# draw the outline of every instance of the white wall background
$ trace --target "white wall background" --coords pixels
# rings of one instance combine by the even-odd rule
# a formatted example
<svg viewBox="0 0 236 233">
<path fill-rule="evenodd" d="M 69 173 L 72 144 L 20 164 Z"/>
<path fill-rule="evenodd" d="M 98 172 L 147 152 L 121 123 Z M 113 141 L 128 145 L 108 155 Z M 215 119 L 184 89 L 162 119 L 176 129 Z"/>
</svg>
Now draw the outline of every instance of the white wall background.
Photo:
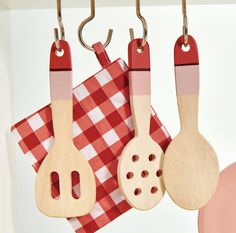
<svg viewBox="0 0 236 233">
<path fill-rule="evenodd" d="M 194 35 L 199 45 L 201 68 L 200 126 L 201 129 L 218 153 L 221 166 L 223 168 L 236 160 L 236 145 L 235 140 L 236 122 L 235 124 L 236 114 L 232 99 L 236 99 L 236 28 L 236 5 L 218 6 L 192 6 L 188 8 L 190 33 Z M 49 52 L 53 37 L 52 27 L 57 26 L 55 12 L 54 10 L 32 10 L 30 11 L 11 11 L 11 78 L 13 121 L 16 122 L 49 103 L 48 66 Z M 173 49 L 175 41 L 181 33 L 182 22 L 181 7 L 173 6 L 163 7 L 143 7 L 143 13 L 147 18 L 149 26 L 149 41 L 151 46 L 152 60 L 152 92 L 153 104 L 164 124 L 173 136 L 177 134 L 179 129 L 178 113 L 176 104 L 173 62 Z M 51 219 L 40 214 L 36 208 L 34 198 L 34 188 L 35 174 L 29 162 L 22 155 L 19 149 L 10 154 L 10 165 L 13 187 L 13 219 L 16 233 L 73 232 L 70 226 L 65 220 Z M 182 233 L 197 233 L 197 212 L 187 212 L 174 205 L 167 194 L 161 204 L 153 210 L 148 212 L 130 211 L 100 231 L 100 233 L 108 233 L 131 232 L 142 233 L 146 231 L 152 233 L 156 232 L 165 233 L 177 232 Z M 141 35 L 142 31 L 141 24 L 135 16 L 135 8 L 98 8 L 96 19 L 85 29 L 85 37 L 90 43 L 105 39 L 107 27 L 114 27 L 114 37 L 108 51 L 112 59 L 121 57 L 127 60 L 127 47 L 129 40 L 128 27 L 133 26 L 137 35 Z M 77 39 L 77 29 L 79 24 L 89 13 L 89 9 L 69 9 L 64 11 L 64 22 L 66 29 L 66 37 L 71 45 L 74 64 L 74 83 L 78 84 L 94 73 L 100 68 L 94 54 L 83 49 Z M 1 233 L 9 233 L 5 231 Z"/>
<path fill-rule="evenodd" d="M 11 202 L 11 181 L 10 177 L 9 166 L 7 142 L 9 128 L 11 124 L 11 109 L 10 86 L 10 51 L 10 21 L 9 12 L 5 10 L 0 10 L 0 73 L 0 105 L 1 109 L 0 128 L 0 232 L 8 233 L 12 233 L 13 227 L 12 229 Z"/>
</svg>

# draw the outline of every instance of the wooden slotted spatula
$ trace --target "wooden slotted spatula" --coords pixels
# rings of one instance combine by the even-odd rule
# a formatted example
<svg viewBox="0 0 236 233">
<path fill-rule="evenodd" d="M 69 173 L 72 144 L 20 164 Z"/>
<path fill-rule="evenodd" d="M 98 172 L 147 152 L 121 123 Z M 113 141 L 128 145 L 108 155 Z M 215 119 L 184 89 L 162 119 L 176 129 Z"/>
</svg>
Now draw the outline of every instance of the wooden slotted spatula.
<svg viewBox="0 0 236 233">
<path fill-rule="evenodd" d="M 150 57 L 149 46 L 147 42 L 143 49 L 139 50 L 142 41 L 141 39 L 131 40 L 129 47 L 129 69 L 130 95 L 131 107 L 135 132 L 135 137 L 128 144 L 125 148 L 120 159 L 118 167 L 118 179 L 121 190 L 129 204 L 136 209 L 144 210 L 148 210 L 156 206 L 162 198 L 165 192 L 162 176 L 162 163 L 164 154 L 160 146 L 151 138 L 150 133 L 151 103 Z"/>
<path fill-rule="evenodd" d="M 50 75 L 51 97 L 51 104 L 55 141 L 51 150 L 43 162 L 38 173 L 36 181 L 36 200 L 39 210 L 47 216 L 56 217 L 76 217 L 85 215 L 89 213 L 95 204 L 96 190 L 95 178 L 92 169 L 87 161 L 82 156 L 73 143 L 72 132 L 73 109 L 72 92 L 72 69 L 70 49 L 68 43 L 65 41 L 60 41 L 60 45 L 64 54 L 58 57 L 55 43 L 52 45 L 50 61 Z M 80 195 L 78 199 L 73 197 L 72 192 L 72 173 L 76 172 L 79 176 L 80 182 Z M 51 192 L 51 177 L 53 173 L 58 174 L 59 180 L 59 186 L 60 194 L 58 198 L 53 198 Z"/>
<path fill-rule="evenodd" d="M 182 35 L 177 41 L 175 47 L 175 65 L 176 85 L 178 105 L 181 125 L 181 131 L 171 143 L 166 152 L 164 160 L 163 169 L 164 183 L 169 194 L 175 203 L 181 207 L 188 210 L 196 210 L 206 205 L 212 197 L 217 187 L 219 175 L 219 166 L 217 157 L 215 152 L 206 140 L 200 133 L 198 127 L 199 78 L 199 61 L 197 45 L 193 37 L 189 36 L 188 39 L 190 50 L 186 51 L 183 50 L 184 42 L 184 38 Z"/>
</svg>

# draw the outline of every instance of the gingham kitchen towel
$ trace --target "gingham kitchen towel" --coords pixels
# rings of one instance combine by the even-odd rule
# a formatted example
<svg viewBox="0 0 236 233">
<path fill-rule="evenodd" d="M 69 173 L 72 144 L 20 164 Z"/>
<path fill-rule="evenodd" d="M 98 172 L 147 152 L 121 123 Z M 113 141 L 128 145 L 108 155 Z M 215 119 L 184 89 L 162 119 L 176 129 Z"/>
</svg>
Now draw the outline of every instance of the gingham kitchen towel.
<svg viewBox="0 0 236 233">
<path fill-rule="evenodd" d="M 73 94 L 74 108 L 73 119 L 73 135 L 75 145 L 89 162 L 95 174 L 96 178 L 97 191 L 96 204 L 90 214 L 82 217 L 68 219 L 73 228 L 76 233 L 91 233 L 95 232 L 127 211 L 131 208 L 120 193 L 117 180 L 117 171 L 118 159 L 125 146 L 133 137 L 133 126 L 130 106 L 129 101 L 129 91 L 127 71 L 127 66 L 123 60 L 119 59 L 111 63 L 104 49 L 100 43 L 96 43 L 94 47 L 97 57 L 103 68 L 102 70 L 74 89 Z M 34 159 L 33 167 L 38 171 L 40 165 L 50 149 L 53 143 L 53 135 L 52 118 L 50 104 L 16 124 L 12 127 L 12 131 L 20 147 L 25 155 Z M 171 139 L 165 128 L 159 120 L 154 111 L 152 112 L 150 133 L 153 138 L 165 151 Z M 79 194 L 79 182 L 78 177 L 73 177 L 73 195 Z M 53 183 L 54 187 L 53 191 L 55 196 L 58 196 L 58 183 L 55 176 Z"/>
</svg>

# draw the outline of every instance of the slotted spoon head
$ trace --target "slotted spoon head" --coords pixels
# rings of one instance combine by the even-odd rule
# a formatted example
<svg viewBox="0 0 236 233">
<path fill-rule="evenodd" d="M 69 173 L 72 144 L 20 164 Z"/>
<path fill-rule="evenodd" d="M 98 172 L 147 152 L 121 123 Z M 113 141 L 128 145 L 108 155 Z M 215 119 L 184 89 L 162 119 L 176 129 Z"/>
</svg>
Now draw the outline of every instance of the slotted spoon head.
<svg viewBox="0 0 236 233">
<path fill-rule="evenodd" d="M 118 179 L 121 190 L 129 204 L 133 207 L 140 210 L 148 210 L 156 206 L 163 197 L 165 190 L 162 177 L 162 168 L 163 152 L 160 146 L 151 138 L 150 133 L 151 103 L 151 95 L 150 58 L 150 52 L 148 43 L 140 50 L 142 39 L 135 39 L 129 43 L 129 65 L 130 69 L 129 74 L 130 98 L 133 121 L 135 130 L 135 137 L 128 144 L 125 148 L 120 159 L 118 169 Z"/>
<path fill-rule="evenodd" d="M 95 204 L 96 192 L 96 187 L 95 178 L 91 167 L 74 145 L 72 137 L 72 119 L 73 112 L 72 89 L 72 71 L 70 49 L 68 43 L 64 41 L 60 41 L 60 45 L 63 51 L 63 55 L 58 57 L 55 42 L 51 49 L 50 70 L 51 98 L 52 102 L 51 106 L 52 110 L 53 126 L 55 138 L 54 145 L 40 167 L 36 180 L 36 200 L 39 210 L 46 215 L 52 217 L 77 217 L 85 215 L 89 213 Z M 80 194 L 78 199 L 72 195 L 72 175 L 75 171 L 79 176 L 80 181 L 79 188 Z M 56 199 L 52 195 L 52 182 L 51 177 L 53 173 L 57 173 L 59 180 L 59 195 Z"/>
<path fill-rule="evenodd" d="M 123 152 L 120 160 L 118 169 L 119 173 L 119 181 L 120 187 L 128 202 L 132 206 L 140 210 L 148 210 L 153 208 L 160 202 L 163 197 L 165 192 L 165 188 L 163 183 L 162 172 L 161 167 L 162 169 L 163 152 L 156 142 L 154 142 L 151 138 L 145 137 L 147 138 L 134 138 L 126 147 Z"/>
</svg>

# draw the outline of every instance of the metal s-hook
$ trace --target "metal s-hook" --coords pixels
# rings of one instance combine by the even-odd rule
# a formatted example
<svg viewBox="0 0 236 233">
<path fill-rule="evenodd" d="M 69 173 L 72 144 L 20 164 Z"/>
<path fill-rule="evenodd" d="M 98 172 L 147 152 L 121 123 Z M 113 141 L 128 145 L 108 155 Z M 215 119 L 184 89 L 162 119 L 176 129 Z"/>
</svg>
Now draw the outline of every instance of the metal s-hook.
<svg viewBox="0 0 236 233">
<path fill-rule="evenodd" d="M 148 28 L 146 19 L 143 17 L 141 13 L 140 0 L 136 0 L 136 14 L 137 16 L 140 20 L 142 24 L 143 28 L 143 40 L 141 46 L 142 47 L 144 47 L 147 41 L 148 33 Z M 130 35 L 131 39 L 134 39 L 134 32 L 133 28 L 130 28 L 129 31 L 130 31 Z"/>
<path fill-rule="evenodd" d="M 86 24 L 93 20 L 95 16 L 95 0 L 90 0 L 91 10 L 91 15 L 80 24 L 78 31 L 78 38 L 83 47 L 89 50 L 94 52 L 94 50 L 92 46 L 88 45 L 85 41 L 83 37 L 83 30 Z M 112 37 L 113 33 L 113 29 L 109 29 L 106 41 L 103 45 L 105 48 L 110 44 Z"/>
<path fill-rule="evenodd" d="M 65 31 L 62 19 L 62 13 L 61 0 L 57 0 L 57 18 L 59 26 L 59 29 L 57 28 L 54 29 L 55 41 L 57 50 L 61 51 L 60 40 L 65 40 Z M 58 31 L 60 30 L 60 39 L 59 37 L 59 33 Z"/>
<path fill-rule="evenodd" d="M 186 0 L 182 0 L 182 4 L 183 20 L 183 31 L 184 41 L 184 45 L 185 47 L 188 46 L 188 22 L 187 11 L 187 7 Z"/>
</svg>

